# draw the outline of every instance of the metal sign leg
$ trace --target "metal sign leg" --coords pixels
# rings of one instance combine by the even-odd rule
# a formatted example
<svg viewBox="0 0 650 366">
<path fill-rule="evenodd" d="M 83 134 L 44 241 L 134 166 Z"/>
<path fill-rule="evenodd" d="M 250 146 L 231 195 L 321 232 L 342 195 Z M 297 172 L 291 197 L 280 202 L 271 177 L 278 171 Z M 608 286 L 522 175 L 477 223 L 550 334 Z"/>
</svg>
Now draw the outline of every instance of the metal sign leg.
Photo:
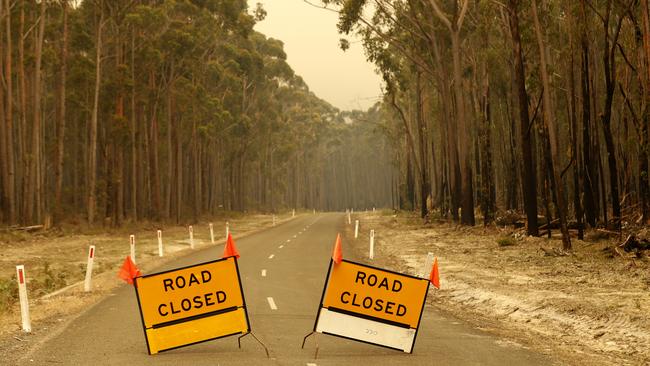
<svg viewBox="0 0 650 366">
<path fill-rule="evenodd" d="M 312 332 L 306 335 L 303 339 L 301 349 L 304 349 L 305 344 L 307 339 L 308 338 L 313 335 L 314 337 L 316 347 L 314 357 L 314 359 L 317 359 L 318 355 L 319 349 L 318 341 L 316 336 L 317 334 L 317 332 L 312 331 Z"/>
<path fill-rule="evenodd" d="M 238 337 L 238 346 L 241 350 L 241 339 L 246 336 L 249 335 L 250 335 L 264 348 L 267 358 L 271 358 L 270 357 L 269 351 L 266 345 L 258 338 L 257 338 L 253 332 L 248 332 Z"/>
</svg>

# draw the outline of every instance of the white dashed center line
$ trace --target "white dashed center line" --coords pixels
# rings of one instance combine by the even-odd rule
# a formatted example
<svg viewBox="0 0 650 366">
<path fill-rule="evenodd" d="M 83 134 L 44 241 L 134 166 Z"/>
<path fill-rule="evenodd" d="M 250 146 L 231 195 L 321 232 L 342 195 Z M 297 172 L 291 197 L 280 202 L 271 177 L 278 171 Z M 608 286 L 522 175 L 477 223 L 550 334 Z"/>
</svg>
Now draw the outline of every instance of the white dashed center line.
<svg viewBox="0 0 650 366">
<path fill-rule="evenodd" d="M 273 259 L 274 258 L 274 254 L 272 254 L 267 258 L 269 259 Z"/>
<path fill-rule="evenodd" d="M 273 298 L 271 297 L 267 297 L 267 300 L 271 309 L 273 310 L 277 310 L 277 307 L 275 303 Z"/>
<path fill-rule="evenodd" d="M 313 363 L 307 363 L 306 366 L 317 366 L 317 364 Z"/>
<path fill-rule="evenodd" d="M 297 236 L 298 235 L 294 235 L 293 238 L 296 238 Z"/>
<path fill-rule="evenodd" d="M 290 242 L 292 240 L 289 239 L 285 242 Z"/>
<path fill-rule="evenodd" d="M 266 277 L 267 271 L 268 270 L 264 269 L 261 271 L 261 276 L 264 277 Z"/>
<path fill-rule="evenodd" d="M 285 245 L 281 245 L 280 244 L 279 249 L 282 249 L 284 246 Z"/>
</svg>

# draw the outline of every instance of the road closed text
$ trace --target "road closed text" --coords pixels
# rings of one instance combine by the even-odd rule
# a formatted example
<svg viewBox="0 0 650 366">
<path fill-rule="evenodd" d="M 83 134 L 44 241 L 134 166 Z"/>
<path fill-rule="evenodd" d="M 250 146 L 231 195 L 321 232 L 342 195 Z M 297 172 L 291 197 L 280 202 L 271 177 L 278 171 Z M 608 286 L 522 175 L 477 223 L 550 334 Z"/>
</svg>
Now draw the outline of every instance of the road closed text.
<svg viewBox="0 0 650 366">
<path fill-rule="evenodd" d="M 151 326 L 237 307 L 243 306 L 243 300 L 237 270 L 233 260 L 225 260 L 155 275 L 142 277 L 137 279 L 138 292 L 140 296 L 143 319 L 147 326 Z"/>
<path fill-rule="evenodd" d="M 374 298 L 370 296 L 364 296 L 357 292 L 343 291 L 340 296 L 341 303 L 382 313 L 402 317 L 407 313 L 407 309 L 406 305 L 386 300 L 382 298 Z M 402 282 L 397 279 L 390 279 L 384 276 L 380 277 L 374 274 L 369 275 L 366 271 L 358 270 L 356 274 L 354 284 L 372 287 L 394 293 L 399 293 L 403 287 Z"/>
<path fill-rule="evenodd" d="M 333 265 L 328 282 L 323 304 L 326 308 L 343 310 L 368 316 L 390 322 L 403 324 L 413 328 L 417 328 L 428 286 L 428 281 L 350 262 L 344 261 L 339 264 Z"/>
</svg>

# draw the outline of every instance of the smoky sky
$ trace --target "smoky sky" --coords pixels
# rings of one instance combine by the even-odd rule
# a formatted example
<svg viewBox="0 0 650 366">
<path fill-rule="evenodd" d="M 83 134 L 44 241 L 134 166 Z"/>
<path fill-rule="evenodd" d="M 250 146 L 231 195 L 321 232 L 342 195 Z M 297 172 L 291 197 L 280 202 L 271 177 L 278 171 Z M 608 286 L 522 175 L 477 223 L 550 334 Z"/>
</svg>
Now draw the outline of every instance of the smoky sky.
<svg viewBox="0 0 650 366">
<path fill-rule="evenodd" d="M 374 66 L 366 60 L 362 45 L 356 38 L 348 37 L 351 48 L 344 52 L 339 47 L 339 39 L 344 37 L 337 32 L 337 14 L 311 6 L 302 0 L 249 0 L 249 6 L 252 11 L 257 3 L 261 3 L 268 14 L 264 20 L 256 25 L 255 29 L 270 37 L 283 41 L 288 58 L 287 60 L 295 72 L 303 78 L 309 87 L 316 95 L 342 110 L 366 109 L 378 101 L 381 94 L 380 78 L 374 71 Z M 315 4 L 320 4 L 320 0 L 310 0 Z"/>
</svg>

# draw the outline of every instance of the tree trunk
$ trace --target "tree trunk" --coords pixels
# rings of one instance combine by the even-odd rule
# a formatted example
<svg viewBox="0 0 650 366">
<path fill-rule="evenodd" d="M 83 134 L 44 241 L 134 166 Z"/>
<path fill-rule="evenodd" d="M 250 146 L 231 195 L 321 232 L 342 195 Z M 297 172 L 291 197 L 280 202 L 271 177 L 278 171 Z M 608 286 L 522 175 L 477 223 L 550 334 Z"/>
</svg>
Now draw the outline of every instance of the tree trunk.
<svg viewBox="0 0 650 366">
<path fill-rule="evenodd" d="M 560 163 L 558 151 L 558 142 L 556 134 L 555 118 L 551 101 L 551 92 L 547 69 L 546 54 L 541 28 L 537 13 L 537 0 L 532 0 L 532 12 L 540 59 L 540 70 L 543 88 L 543 112 L 546 130 L 549 138 L 551 157 L 549 164 L 552 171 L 551 180 L 551 187 L 555 194 L 555 200 L 562 234 L 563 250 L 571 250 L 571 243 L 566 220 L 566 206 L 564 200 L 562 180 L 558 166 Z"/>
<path fill-rule="evenodd" d="M 63 182 L 63 171 L 66 119 L 66 92 L 67 70 L 68 44 L 68 0 L 61 0 L 63 15 L 63 23 L 60 72 L 59 91 L 59 101 L 57 135 L 57 143 L 55 167 L 55 191 L 54 214 L 54 224 L 58 225 L 63 218 L 62 196 Z"/>
<path fill-rule="evenodd" d="M 465 110 L 465 99 L 463 91 L 463 82 L 461 66 L 460 43 L 460 29 L 454 29 L 451 36 L 454 79 L 454 93 L 457 111 L 457 122 L 460 133 L 459 154 L 461 178 L 461 224 L 475 226 L 473 189 L 472 178 L 472 170 L 469 151 L 469 133 Z"/>
<path fill-rule="evenodd" d="M 91 117 L 90 126 L 89 142 L 87 176 L 88 176 L 87 193 L 87 217 L 89 225 L 95 222 L 96 211 L 96 195 L 97 161 L 97 134 L 98 124 L 99 98 L 101 82 L 101 70 L 102 37 L 104 18 L 103 2 L 100 1 L 100 17 L 97 24 L 95 66 L 95 81 L 92 113 Z"/>
<path fill-rule="evenodd" d="M 5 194 L 7 198 L 6 204 L 8 211 L 8 223 L 13 225 L 16 221 L 16 199 L 15 190 L 16 186 L 14 156 L 14 136 L 13 113 L 13 97 L 12 64 L 12 44 L 11 21 L 11 10 L 9 0 L 5 0 L 6 16 L 5 22 L 6 26 L 6 34 L 5 67 L 4 67 L 7 103 L 5 105 L 5 128 L 6 158 L 5 165 L 6 175 Z"/>
<path fill-rule="evenodd" d="M 523 162 L 523 186 L 524 190 L 523 194 L 524 206 L 527 218 L 527 235 L 538 236 L 537 209 L 536 163 L 533 158 L 533 140 L 531 137 L 531 123 L 529 119 L 528 100 L 528 95 L 526 89 L 525 67 L 523 57 L 519 27 L 518 8 L 518 0 L 509 0 L 510 26 L 513 45 L 513 57 L 515 65 L 515 72 L 514 77 L 517 87 L 519 110 L 520 133 L 521 143 L 520 143 Z"/>
</svg>

